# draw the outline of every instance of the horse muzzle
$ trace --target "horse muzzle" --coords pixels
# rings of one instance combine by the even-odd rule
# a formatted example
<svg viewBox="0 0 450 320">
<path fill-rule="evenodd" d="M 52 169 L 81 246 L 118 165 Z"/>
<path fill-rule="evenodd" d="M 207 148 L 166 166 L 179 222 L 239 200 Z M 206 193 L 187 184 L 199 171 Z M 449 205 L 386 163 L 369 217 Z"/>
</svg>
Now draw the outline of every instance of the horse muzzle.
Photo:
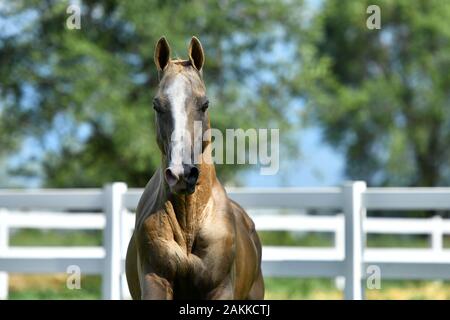
<svg viewBox="0 0 450 320">
<path fill-rule="evenodd" d="M 164 170 L 164 177 L 168 185 L 171 192 L 177 194 L 192 194 L 195 190 L 195 189 L 199 175 L 199 170 L 196 166 L 183 164 L 182 166 L 170 166 Z"/>
</svg>

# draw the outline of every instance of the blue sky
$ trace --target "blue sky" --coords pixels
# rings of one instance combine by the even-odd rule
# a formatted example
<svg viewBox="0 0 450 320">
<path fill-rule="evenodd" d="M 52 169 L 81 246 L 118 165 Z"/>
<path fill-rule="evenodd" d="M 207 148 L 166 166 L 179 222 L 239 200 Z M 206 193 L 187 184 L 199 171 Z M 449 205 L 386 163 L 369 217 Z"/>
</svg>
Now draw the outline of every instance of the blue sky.
<svg viewBox="0 0 450 320">
<path fill-rule="evenodd" d="M 320 129 L 316 127 L 310 127 L 310 128 L 298 130 L 296 136 L 298 136 L 298 146 L 300 153 L 299 159 L 285 159 L 280 152 L 280 169 L 277 175 L 269 176 L 264 176 L 260 175 L 259 168 L 250 169 L 242 180 L 244 186 L 253 187 L 270 187 L 285 186 L 308 187 L 330 186 L 340 184 L 343 179 L 344 160 L 342 156 L 323 142 Z"/>
</svg>

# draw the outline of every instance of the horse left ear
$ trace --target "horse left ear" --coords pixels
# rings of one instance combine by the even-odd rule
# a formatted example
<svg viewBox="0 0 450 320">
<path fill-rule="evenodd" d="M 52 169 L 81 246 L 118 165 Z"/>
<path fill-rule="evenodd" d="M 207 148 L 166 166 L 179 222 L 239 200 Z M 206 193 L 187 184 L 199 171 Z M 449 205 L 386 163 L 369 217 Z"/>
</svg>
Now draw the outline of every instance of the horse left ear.
<svg viewBox="0 0 450 320">
<path fill-rule="evenodd" d="M 190 43 L 188 51 L 189 55 L 189 59 L 191 63 L 197 70 L 201 72 L 204 64 L 205 59 L 204 56 L 204 52 L 201 44 L 199 39 L 194 36 L 193 36 Z"/>
</svg>

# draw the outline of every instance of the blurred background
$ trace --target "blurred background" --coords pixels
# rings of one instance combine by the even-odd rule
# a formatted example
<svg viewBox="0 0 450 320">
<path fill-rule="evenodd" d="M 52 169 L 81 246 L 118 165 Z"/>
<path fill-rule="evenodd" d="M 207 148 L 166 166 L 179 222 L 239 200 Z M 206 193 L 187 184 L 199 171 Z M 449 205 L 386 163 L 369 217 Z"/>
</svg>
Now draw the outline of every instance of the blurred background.
<svg viewBox="0 0 450 320">
<path fill-rule="evenodd" d="M 154 115 L 151 103 L 158 81 L 153 59 L 154 45 L 161 35 L 166 35 L 175 56 L 187 58 L 187 45 L 192 35 L 199 37 L 206 53 L 204 76 L 210 102 L 211 125 L 216 128 L 280 128 L 280 172 L 273 176 L 261 176 L 256 166 L 217 165 L 219 179 L 227 186 L 260 187 L 315 187 L 339 185 L 345 180 L 365 180 L 370 187 L 383 186 L 426 187 L 449 186 L 450 179 L 450 1 L 433 0 L 357 1 L 330 0 L 162 1 L 135 0 L 129 1 L 0 0 L 0 188 L 70 188 L 101 187 L 107 182 L 124 181 L 131 187 L 143 188 L 161 161 L 154 133 Z M 100 276 L 84 276 L 82 290 L 65 290 L 65 275 L 35 275 L 11 274 L 10 279 L 10 299 L 53 299 L 65 298 L 100 299 Z M 267 299 L 339 299 L 343 295 L 332 280 L 266 278 Z M 383 281 L 382 290 L 367 291 L 368 299 L 450 299 L 450 281 L 402 281 Z M 101 245 L 101 231 L 42 231 L 22 229 L 11 234 L 10 244 L 19 246 L 52 245 L 62 246 Z M 328 246 L 334 240 L 325 233 L 260 232 L 264 245 L 307 246 Z M 425 247 L 429 244 L 425 235 L 375 235 L 367 239 L 369 247 Z M 374 4 L 381 8 L 381 28 L 372 30 L 366 27 L 367 7 Z M 67 29 L 66 21 L 70 15 L 66 10 L 71 3 L 81 7 L 81 29 Z M 448 211 L 413 211 L 401 215 L 411 217 L 450 216 Z M 368 212 L 369 216 L 397 216 L 395 212 Z M 444 248 L 450 248 L 450 237 L 444 237 Z"/>
</svg>

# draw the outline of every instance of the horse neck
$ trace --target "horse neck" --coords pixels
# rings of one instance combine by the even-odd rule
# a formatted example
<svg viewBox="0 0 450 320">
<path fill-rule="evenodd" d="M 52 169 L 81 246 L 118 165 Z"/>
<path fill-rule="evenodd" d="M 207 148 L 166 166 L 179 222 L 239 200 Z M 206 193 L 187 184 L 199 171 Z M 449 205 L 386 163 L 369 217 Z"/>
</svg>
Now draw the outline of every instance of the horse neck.
<svg viewBox="0 0 450 320">
<path fill-rule="evenodd" d="M 168 193 L 168 199 L 172 207 L 179 225 L 184 235 L 187 248 L 190 252 L 192 248 L 194 238 L 200 224 L 204 216 L 208 212 L 207 207 L 211 197 L 213 186 L 217 179 L 214 165 L 211 161 L 211 151 L 209 147 L 201 154 L 201 162 L 199 165 L 199 172 L 200 172 L 195 192 L 189 195 L 179 195 Z"/>
</svg>

